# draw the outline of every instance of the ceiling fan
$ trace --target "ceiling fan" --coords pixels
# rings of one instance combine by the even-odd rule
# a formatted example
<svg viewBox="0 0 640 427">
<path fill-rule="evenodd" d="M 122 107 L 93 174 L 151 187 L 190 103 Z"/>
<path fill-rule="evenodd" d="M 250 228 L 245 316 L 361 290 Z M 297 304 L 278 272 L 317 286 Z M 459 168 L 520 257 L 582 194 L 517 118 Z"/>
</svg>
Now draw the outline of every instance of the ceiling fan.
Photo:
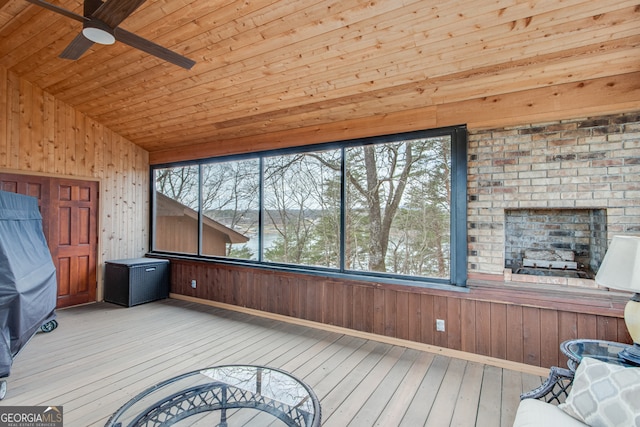
<svg viewBox="0 0 640 427">
<path fill-rule="evenodd" d="M 59 56 L 62 58 L 74 60 L 78 59 L 95 43 L 108 45 L 113 44 L 116 40 L 189 70 L 196 62 L 119 27 L 117 26 L 139 7 L 146 0 L 84 0 L 84 9 L 83 16 L 42 0 L 27 0 L 29 2 L 76 20 L 82 22 L 83 26 L 82 32 L 77 35 Z"/>
</svg>

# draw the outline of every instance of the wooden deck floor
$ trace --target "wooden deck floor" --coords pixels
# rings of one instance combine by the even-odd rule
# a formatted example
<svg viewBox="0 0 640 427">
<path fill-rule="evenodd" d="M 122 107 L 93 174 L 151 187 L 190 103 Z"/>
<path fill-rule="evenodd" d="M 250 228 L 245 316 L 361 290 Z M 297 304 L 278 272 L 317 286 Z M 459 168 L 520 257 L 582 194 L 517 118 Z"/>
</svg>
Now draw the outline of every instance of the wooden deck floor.
<svg viewBox="0 0 640 427">
<path fill-rule="evenodd" d="M 50 333 L 39 333 L 15 358 L 8 384 L 7 396 L 0 405 L 63 405 L 65 427 L 103 425 L 109 416 L 130 398 L 151 385 L 184 372 L 226 363 L 261 364 L 288 370 L 310 385 L 321 400 L 323 426 L 511 426 L 519 400 L 519 394 L 540 384 L 541 377 L 533 375 L 338 333 L 193 303 L 170 299 L 129 308 L 100 303 L 58 311 L 59 328 Z"/>
</svg>

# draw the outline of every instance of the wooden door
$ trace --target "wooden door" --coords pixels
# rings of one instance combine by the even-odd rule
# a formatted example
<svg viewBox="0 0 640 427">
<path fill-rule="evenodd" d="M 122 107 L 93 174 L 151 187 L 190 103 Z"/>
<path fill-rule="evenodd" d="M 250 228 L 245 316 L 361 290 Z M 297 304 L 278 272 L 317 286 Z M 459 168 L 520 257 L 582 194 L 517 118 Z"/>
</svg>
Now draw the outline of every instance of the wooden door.
<svg viewBox="0 0 640 427">
<path fill-rule="evenodd" d="M 63 307 L 95 301 L 96 295 L 97 211 L 97 182 L 88 182 L 71 180 L 55 179 L 51 186 L 51 218 L 56 217 L 55 226 L 50 222 L 50 237 L 49 244 L 54 262 L 57 268 L 58 290 L 58 307 Z"/>
<path fill-rule="evenodd" d="M 47 177 L 43 177 L 14 174 L 0 174 L 0 185 L 3 190 L 30 195 L 38 198 L 43 221 L 43 229 L 56 269 L 58 288 L 57 308 L 96 301 L 97 276 L 96 271 L 97 247 L 98 182 Z"/>
<path fill-rule="evenodd" d="M 0 189 L 4 191 L 16 193 L 31 196 L 38 199 L 38 203 L 42 217 L 44 218 L 49 216 L 49 199 L 50 187 L 49 179 L 45 177 L 33 176 L 27 176 L 12 174 L 0 174 Z M 43 230 L 46 238 L 49 235 L 48 222 L 43 219 Z"/>
</svg>

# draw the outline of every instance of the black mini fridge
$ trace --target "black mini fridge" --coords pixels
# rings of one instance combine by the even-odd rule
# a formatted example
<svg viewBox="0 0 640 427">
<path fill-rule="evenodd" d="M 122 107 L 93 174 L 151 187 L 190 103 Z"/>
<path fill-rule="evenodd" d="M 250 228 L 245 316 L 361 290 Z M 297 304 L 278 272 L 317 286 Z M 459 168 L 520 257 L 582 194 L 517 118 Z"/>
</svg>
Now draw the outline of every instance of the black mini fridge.
<svg viewBox="0 0 640 427">
<path fill-rule="evenodd" d="M 135 258 L 109 261 L 105 262 L 104 297 L 105 301 L 129 307 L 166 298 L 169 294 L 169 260 L 146 258 Z"/>
</svg>

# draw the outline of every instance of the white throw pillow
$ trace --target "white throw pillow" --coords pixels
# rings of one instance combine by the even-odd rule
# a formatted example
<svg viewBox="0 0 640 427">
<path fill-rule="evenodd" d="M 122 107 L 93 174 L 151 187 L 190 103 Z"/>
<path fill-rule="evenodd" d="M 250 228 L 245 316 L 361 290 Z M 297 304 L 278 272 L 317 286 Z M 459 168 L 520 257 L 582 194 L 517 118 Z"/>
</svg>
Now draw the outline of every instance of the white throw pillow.
<svg viewBox="0 0 640 427">
<path fill-rule="evenodd" d="M 565 403 L 558 406 L 564 411 L 575 418 L 592 427 L 608 427 L 631 426 L 640 427 L 640 368 L 627 368 L 586 357 L 581 362 L 576 371 L 572 387 Z"/>
</svg>

